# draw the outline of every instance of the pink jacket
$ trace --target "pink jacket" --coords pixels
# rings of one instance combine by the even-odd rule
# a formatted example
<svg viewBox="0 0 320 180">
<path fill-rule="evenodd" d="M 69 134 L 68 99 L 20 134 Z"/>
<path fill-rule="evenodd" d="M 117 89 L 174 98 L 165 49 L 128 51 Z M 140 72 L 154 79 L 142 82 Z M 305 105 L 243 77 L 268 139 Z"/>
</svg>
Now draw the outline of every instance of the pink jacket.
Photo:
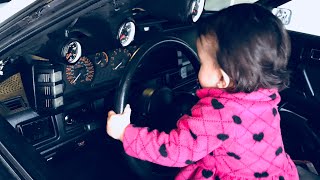
<svg viewBox="0 0 320 180">
<path fill-rule="evenodd" d="M 280 97 L 276 89 L 261 89 L 255 92 L 249 93 L 227 93 L 222 90 L 212 89 L 201 89 L 196 92 L 200 100 L 192 109 L 192 116 L 183 115 L 177 123 L 177 128 L 171 131 L 169 134 L 155 130 L 149 132 L 147 128 L 135 127 L 131 124 L 126 128 L 123 141 L 123 145 L 127 154 L 131 156 L 165 166 L 176 167 L 183 167 L 175 179 L 212 179 L 219 180 L 230 179 L 234 180 L 257 179 L 298 180 L 298 174 L 295 166 L 289 156 L 285 152 L 283 145 L 280 128 L 280 117 L 277 110 L 277 105 L 280 101 Z"/>
</svg>

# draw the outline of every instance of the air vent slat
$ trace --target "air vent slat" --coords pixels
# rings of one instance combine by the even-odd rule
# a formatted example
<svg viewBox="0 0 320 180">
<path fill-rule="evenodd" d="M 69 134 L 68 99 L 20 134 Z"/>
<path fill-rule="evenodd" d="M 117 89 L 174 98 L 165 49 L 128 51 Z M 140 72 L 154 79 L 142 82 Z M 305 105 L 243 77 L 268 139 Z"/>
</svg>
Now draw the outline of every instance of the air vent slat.
<svg viewBox="0 0 320 180">
<path fill-rule="evenodd" d="M 14 102 L 6 103 L 5 105 L 9 107 L 14 106 L 22 106 L 22 102 L 20 101 L 16 101 Z"/>
<path fill-rule="evenodd" d="M 11 111 L 14 110 L 22 108 L 23 107 L 20 103 L 20 105 L 10 106 L 9 108 Z"/>
<path fill-rule="evenodd" d="M 15 111 L 20 109 L 22 108 L 26 108 L 26 105 L 23 98 L 20 96 L 18 97 L 17 97 L 7 100 L 2 103 L 4 107 L 5 107 L 9 110 L 11 111 Z"/>
</svg>

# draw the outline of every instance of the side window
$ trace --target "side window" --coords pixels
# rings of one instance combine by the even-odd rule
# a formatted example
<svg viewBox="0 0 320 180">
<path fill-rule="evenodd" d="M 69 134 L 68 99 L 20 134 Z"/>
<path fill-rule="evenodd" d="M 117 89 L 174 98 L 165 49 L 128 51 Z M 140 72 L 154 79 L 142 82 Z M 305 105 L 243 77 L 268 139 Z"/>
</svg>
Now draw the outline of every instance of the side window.
<svg viewBox="0 0 320 180">
<path fill-rule="evenodd" d="M 282 8 L 290 10 L 292 14 L 291 13 L 291 18 L 289 24 L 285 24 L 287 29 L 290 30 L 303 33 L 315 35 L 320 35 L 320 30 L 318 22 L 318 18 L 320 15 L 319 6 L 320 8 L 320 1 L 318 0 L 292 0 L 280 6 L 279 8 Z"/>
</svg>

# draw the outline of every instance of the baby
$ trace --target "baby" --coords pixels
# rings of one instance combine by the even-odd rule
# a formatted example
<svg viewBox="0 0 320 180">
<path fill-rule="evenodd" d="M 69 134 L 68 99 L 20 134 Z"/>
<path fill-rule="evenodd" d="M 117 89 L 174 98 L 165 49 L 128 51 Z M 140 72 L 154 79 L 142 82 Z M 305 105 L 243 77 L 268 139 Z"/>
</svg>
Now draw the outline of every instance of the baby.
<svg viewBox="0 0 320 180">
<path fill-rule="evenodd" d="M 200 26 L 196 44 L 201 65 L 198 77 L 202 89 L 197 91 L 197 95 L 200 99 L 192 109 L 192 116 L 185 115 L 180 118 L 175 129 L 167 133 L 156 130 L 151 131 L 146 127 L 136 127 L 130 123 L 130 116 L 131 110 L 128 104 L 122 114 L 117 114 L 111 110 L 108 114 L 107 133 L 113 138 L 122 141 L 126 153 L 131 156 L 165 166 L 174 167 L 182 167 L 175 179 L 235 179 L 240 180 L 258 179 L 295 180 L 299 179 L 297 171 L 293 162 L 285 152 L 281 135 L 280 124 L 280 118 L 277 108 L 280 98 L 278 91 L 283 89 L 289 84 L 289 74 L 286 68 L 290 51 L 290 43 L 288 35 L 281 22 L 268 10 L 254 4 L 240 4 L 221 10 L 213 16 L 205 18 Z"/>
</svg>

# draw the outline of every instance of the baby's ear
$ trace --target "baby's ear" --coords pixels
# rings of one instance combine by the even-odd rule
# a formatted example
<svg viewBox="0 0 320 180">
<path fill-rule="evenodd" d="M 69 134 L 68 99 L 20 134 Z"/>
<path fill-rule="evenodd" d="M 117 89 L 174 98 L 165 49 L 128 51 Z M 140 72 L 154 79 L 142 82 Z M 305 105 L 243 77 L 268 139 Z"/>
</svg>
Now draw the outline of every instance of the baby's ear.
<svg viewBox="0 0 320 180">
<path fill-rule="evenodd" d="M 229 86 L 230 82 L 230 77 L 220 68 L 221 77 L 218 83 L 217 82 L 217 87 L 223 89 L 223 88 L 227 88 Z"/>
</svg>

